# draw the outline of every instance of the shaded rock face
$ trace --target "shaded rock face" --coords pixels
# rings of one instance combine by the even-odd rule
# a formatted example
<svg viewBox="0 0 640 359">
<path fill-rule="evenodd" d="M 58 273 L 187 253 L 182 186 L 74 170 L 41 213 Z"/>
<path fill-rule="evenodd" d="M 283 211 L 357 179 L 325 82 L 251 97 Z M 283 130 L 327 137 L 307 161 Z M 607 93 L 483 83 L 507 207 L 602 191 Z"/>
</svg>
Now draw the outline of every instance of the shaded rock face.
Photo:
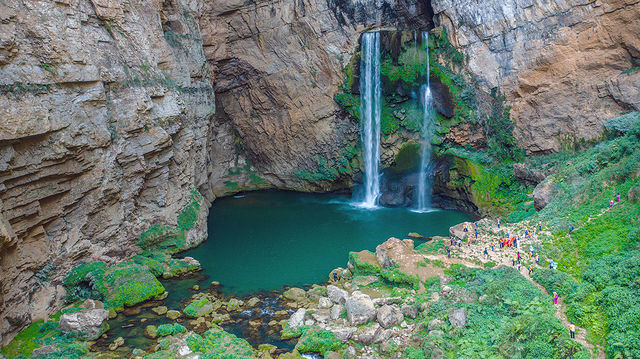
<svg viewBox="0 0 640 359">
<path fill-rule="evenodd" d="M 58 284 L 69 269 L 80 262 L 103 260 L 110 264 L 135 253 L 135 238 L 153 222 L 176 224 L 177 214 L 190 199 L 190 190 L 198 189 L 213 200 L 207 188 L 207 166 L 218 154 L 209 154 L 210 144 L 217 140 L 213 133 L 214 90 L 208 64 L 203 51 L 195 15 L 200 10 L 193 1 L 135 1 L 129 2 L 72 0 L 54 1 L 28 1 L 6 0 L 0 6 L 0 232 L 0 341 L 7 344 L 11 334 L 34 320 L 53 314 L 59 307 L 65 291 Z M 206 237 L 206 203 L 202 219 L 187 236 L 196 243 Z"/>
<path fill-rule="evenodd" d="M 561 150 L 562 145 L 583 139 L 588 140 L 598 138 L 602 133 L 604 121 L 617 116 L 621 112 L 637 110 L 640 106 L 640 72 L 622 73 L 640 63 L 640 39 L 636 35 L 640 30 L 640 2 L 636 0 L 615 0 L 609 1 L 591 0 L 549 1 L 541 4 L 527 0 L 471 2 L 464 0 L 432 0 L 438 23 L 446 28 L 453 44 L 469 57 L 468 68 L 482 86 L 488 89 L 499 87 L 507 97 L 516 127 L 514 133 L 520 145 L 529 153 L 544 153 Z"/>
</svg>

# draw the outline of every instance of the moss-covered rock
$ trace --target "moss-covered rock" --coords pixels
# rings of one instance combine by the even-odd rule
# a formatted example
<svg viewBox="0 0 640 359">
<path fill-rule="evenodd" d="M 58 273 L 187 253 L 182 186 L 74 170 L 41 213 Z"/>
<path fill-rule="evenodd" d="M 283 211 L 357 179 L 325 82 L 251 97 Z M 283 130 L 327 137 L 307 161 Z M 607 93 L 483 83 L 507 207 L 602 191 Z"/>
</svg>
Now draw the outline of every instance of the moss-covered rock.
<svg viewBox="0 0 640 359">
<path fill-rule="evenodd" d="M 205 298 L 201 298 L 193 301 L 183 310 L 184 314 L 192 318 L 196 318 L 207 315 L 213 312 L 214 308 L 209 299 Z"/>
<path fill-rule="evenodd" d="M 185 339 L 188 346 L 193 352 L 202 354 L 201 359 L 226 358 L 252 358 L 255 354 L 254 350 L 247 341 L 225 331 L 215 324 L 211 329 L 208 330 L 201 336 L 195 333 L 190 335 Z"/>
<path fill-rule="evenodd" d="M 336 338 L 335 334 L 330 331 L 324 330 L 307 330 L 299 341 L 295 348 L 300 352 L 305 353 L 319 353 L 323 355 L 330 351 L 336 351 L 343 348 L 344 344 Z"/>
<path fill-rule="evenodd" d="M 157 327 L 156 335 L 161 337 L 178 334 L 186 332 L 186 328 L 178 323 L 173 323 L 175 324 L 163 324 Z"/>
</svg>

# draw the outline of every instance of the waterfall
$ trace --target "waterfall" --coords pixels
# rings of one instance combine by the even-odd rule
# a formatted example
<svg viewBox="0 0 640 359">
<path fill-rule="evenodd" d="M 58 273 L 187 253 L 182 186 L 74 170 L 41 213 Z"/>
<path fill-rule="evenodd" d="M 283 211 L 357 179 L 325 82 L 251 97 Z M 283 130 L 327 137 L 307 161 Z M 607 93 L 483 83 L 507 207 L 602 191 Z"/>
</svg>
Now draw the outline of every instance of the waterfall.
<svg viewBox="0 0 640 359">
<path fill-rule="evenodd" d="M 423 119 L 423 123 L 421 133 L 422 140 L 421 149 L 421 160 L 418 182 L 417 211 L 428 211 L 431 207 L 431 197 L 432 179 L 430 175 L 432 154 L 431 142 L 434 132 L 433 99 L 430 87 L 430 82 L 429 78 L 430 74 L 429 61 L 428 36 L 428 32 L 423 32 L 423 42 L 427 44 L 426 49 L 427 83 L 421 87 L 420 91 L 421 97 L 421 104 L 424 112 Z"/>
<path fill-rule="evenodd" d="M 361 57 L 360 75 L 361 121 L 361 132 L 365 170 L 364 179 L 365 192 L 363 201 L 359 204 L 366 208 L 375 208 L 380 192 L 379 166 L 380 158 L 380 134 L 381 100 L 380 61 L 380 33 L 374 32 L 362 34 Z"/>
</svg>

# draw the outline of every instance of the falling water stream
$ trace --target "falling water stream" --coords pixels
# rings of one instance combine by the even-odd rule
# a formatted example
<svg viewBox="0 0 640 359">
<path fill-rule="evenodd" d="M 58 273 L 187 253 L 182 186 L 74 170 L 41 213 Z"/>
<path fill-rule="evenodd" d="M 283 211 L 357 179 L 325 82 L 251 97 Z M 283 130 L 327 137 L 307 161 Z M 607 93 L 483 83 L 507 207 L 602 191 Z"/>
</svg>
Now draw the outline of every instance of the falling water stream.
<svg viewBox="0 0 640 359">
<path fill-rule="evenodd" d="M 380 135 L 381 101 L 380 60 L 380 34 L 376 32 L 362 34 L 361 61 L 361 73 L 360 82 L 362 127 L 361 132 L 365 168 L 364 181 L 364 197 L 359 205 L 364 208 L 375 208 L 380 194 L 379 164 L 380 160 Z"/>
<path fill-rule="evenodd" d="M 421 147 L 421 158 L 418 185 L 417 206 L 416 210 L 422 212 L 431 210 L 431 197 L 432 179 L 430 175 L 432 152 L 431 142 L 434 132 L 433 99 L 430 87 L 430 82 L 429 78 L 430 72 L 429 63 L 428 36 L 428 32 L 423 32 L 423 42 L 427 45 L 425 49 L 426 53 L 427 79 L 426 84 L 422 86 L 420 90 L 421 98 L 421 104 L 423 108 L 423 125 L 421 131 L 422 142 Z"/>
</svg>

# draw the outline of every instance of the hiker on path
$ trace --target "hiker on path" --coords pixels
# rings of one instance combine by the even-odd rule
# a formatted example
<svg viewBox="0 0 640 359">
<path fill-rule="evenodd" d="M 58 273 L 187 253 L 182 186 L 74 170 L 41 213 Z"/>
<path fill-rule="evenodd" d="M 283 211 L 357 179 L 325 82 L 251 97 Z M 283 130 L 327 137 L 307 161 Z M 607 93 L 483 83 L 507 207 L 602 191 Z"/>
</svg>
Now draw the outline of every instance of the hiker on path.
<svg viewBox="0 0 640 359">
<path fill-rule="evenodd" d="M 498 229 L 499 228 L 500 230 L 501 221 L 499 217 L 497 220 Z"/>
<path fill-rule="evenodd" d="M 530 275 L 531 275 L 533 271 L 533 266 L 531 265 L 530 264 L 528 268 L 529 274 Z"/>
<path fill-rule="evenodd" d="M 569 235 L 571 235 L 574 229 L 573 225 L 571 225 L 569 229 Z"/>
<path fill-rule="evenodd" d="M 492 252 L 495 251 L 494 248 L 494 242 L 491 242 L 491 248 Z"/>
<path fill-rule="evenodd" d="M 468 232 L 468 227 L 466 223 L 464 223 L 463 226 L 463 230 L 464 232 Z"/>
<path fill-rule="evenodd" d="M 512 259 L 512 266 L 515 266 L 517 258 L 516 257 L 515 255 Z"/>
<path fill-rule="evenodd" d="M 571 339 L 575 339 L 575 326 L 572 321 L 569 327 L 571 338 Z"/>
<path fill-rule="evenodd" d="M 449 247 L 447 247 L 447 252 L 448 258 L 451 258 L 451 248 Z"/>
<path fill-rule="evenodd" d="M 616 202 L 620 203 L 619 202 L 621 201 L 621 197 L 619 193 L 617 193 L 616 196 Z"/>
<path fill-rule="evenodd" d="M 537 265 L 539 265 L 539 256 L 536 252 L 536 255 L 535 260 Z"/>
<path fill-rule="evenodd" d="M 489 257 L 487 248 L 484 249 L 484 254 L 487 259 L 489 258 L 487 257 Z"/>
<path fill-rule="evenodd" d="M 558 294 L 555 292 L 553 292 L 553 295 L 554 305 L 557 305 L 558 303 Z"/>
<path fill-rule="evenodd" d="M 522 263 L 518 262 L 517 266 L 518 268 L 519 273 L 521 270 L 521 264 Z"/>
<path fill-rule="evenodd" d="M 541 228 L 542 224 L 541 221 L 539 221 L 538 226 L 538 231 L 541 231 L 543 229 Z"/>
<path fill-rule="evenodd" d="M 614 205 L 614 201 L 613 198 L 610 202 L 609 207 L 610 208 Z"/>
<path fill-rule="evenodd" d="M 478 237 L 478 231 L 476 227 L 475 232 L 475 238 L 477 241 Z"/>
</svg>

